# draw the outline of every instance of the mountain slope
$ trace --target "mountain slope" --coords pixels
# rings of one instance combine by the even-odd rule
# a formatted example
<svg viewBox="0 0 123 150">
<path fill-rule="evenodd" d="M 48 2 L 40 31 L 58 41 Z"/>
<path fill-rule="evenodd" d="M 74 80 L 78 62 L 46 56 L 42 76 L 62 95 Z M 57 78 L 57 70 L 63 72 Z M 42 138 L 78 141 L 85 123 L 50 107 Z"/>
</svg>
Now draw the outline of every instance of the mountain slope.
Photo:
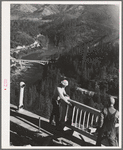
<svg viewBox="0 0 123 150">
<path fill-rule="evenodd" d="M 119 18 L 118 7 L 114 5 L 68 5 L 62 4 L 64 5 L 50 4 L 25 4 L 18 4 L 16 5 L 12 4 L 11 7 L 11 19 L 16 19 L 21 21 L 25 20 L 30 21 L 30 25 L 37 21 L 37 25 L 35 26 L 35 30 L 36 30 L 35 34 L 30 30 L 30 33 L 26 31 L 25 32 L 30 35 L 35 35 L 37 34 L 37 31 L 43 33 L 43 34 L 48 36 L 50 40 L 50 43 L 57 46 L 61 44 L 63 46 L 73 47 L 77 45 L 78 43 L 82 42 L 82 43 L 93 40 L 100 38 L 98 37 L 108 36 L 112 34 L 113 33 L 119 32 Z M 20 31 L 25 30 L 25 24 L 21 29 L 17 29 Z"/>
<path fill-rule="evenodd" d="M 41 25 L 40 28 L 41 28 L 43 33 L 48 35 L 52 43 L 54 40 L 59 41 L 63 41 L 62 44 L 64 43 L 65 45 L 73 45 L 72 47 L 76 45 L 77 45 L 78 42 L 82 42 L 83 43 L 87 41 L 98 39 L 98 37 L 108 36 L 114 32 L 116 32 L 118 33 L 119 22 L 118 17 L 117 7 L 115 6 L 110 6 L 112 5 L 107 6 L 99 5 L 100 6 L 92 5 L 84 5 L 80 7 L 81 6 L 74 5 L 70 5 L 63 7 L 62 5 L 60 12 L 60 13 L 55 14 L 47 16 L 45 16 L 41 19 L 48 19 L 53 21 L 49 23 L 44 23 L 44 25 Z M 114 11 L 117 14 L 115 15 L 114 16 Z"/>
</svg>

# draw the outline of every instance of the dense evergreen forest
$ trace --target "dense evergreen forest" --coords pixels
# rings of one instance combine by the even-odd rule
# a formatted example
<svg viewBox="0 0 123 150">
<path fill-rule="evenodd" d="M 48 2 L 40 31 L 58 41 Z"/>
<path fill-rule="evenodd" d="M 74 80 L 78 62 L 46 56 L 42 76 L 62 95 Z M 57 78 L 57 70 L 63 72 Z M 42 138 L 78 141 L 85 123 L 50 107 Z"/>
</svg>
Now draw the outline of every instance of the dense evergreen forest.
<svg viewBox="0 0 123 150">
<path fill-rule="evenodd" d="M 65 89 L 72 99 L 95 108 L 101 110 L 107 105 L 110 94 L 115 96 L 119 96 L 119 44 L 115 42 L 109 37 L 116 33 L 115 28 L 108 28 L 102 25 L 102 18 L 96 14 L 95 17 L 93 13 L 89 16 L 91 10 L 89 5 L 85 13 L 83 14 L 87 14 L 78 16 L 77 12 L 75 17 L 69 16 L 67 11 L 63 13 L 59 14 L 52 15 L 43 17 L 44 20 L 52 20 L 52 22 L 40 23 L 29 21 L 22 20 L 18 21 L 11 21 L 11 46 L 14 47 L 18 43 L 28 45 L 33 41 L 33 37 L 39 33 L 41 33 L 49 38 L 49 44 L 52 45 L 60 50 L 62 46 L 64 49 L 63 53 L 59 55 L 59 58 L 56 63 L 52 64 L 48 64 L 44 66 L 33 65 L 39 69 L 35 74 L 40 72 L 40 77 L 35 82 L 31 83 L 26 83 L 26 80 L 23 80 L 26 84 L 24 96 L 24 108 L 47 118 L 49 118 L 52 108 L 51 102 L 54 90 L 56 85 L 58 85 L 62 78 L 66 77 L 69 82 L 69 86 Z M 19 97 L 19 82 L 23 79 L 20 75 L 15 78 L 11 78 L 11 102 L 17 105 Z M 81 87 L 97 93 L 93 97 L 83 94 L 79 91 L 76 90 L 76 87 Z M 115 107 L 118 109 L 119 107 L 119 99 L 117 98 Z M 22 36 L 19 35 L 24 33 L 24 35 Z M 108 37 L 107 41 L 104 40 Z M 105 21 L 105 15 L 103 19 Z M 106 22 L 108 19 L 106 17 Z M 91 21 L 94 19 L 93 23 Z"/>
<path fill-rule="evenodd" d="M 56 86 L 58 85 L 61 79 L 64 76 L 68 77 L 69 85 L 66 90 L 72 99 L 77 101 L 83 103 L 100 110 L 105 106 L 107 106 L 108 98 L 109 98 L 108 94 L 115 95 L 119 96 L 118 95 L 118 86 L 119 88 L 118 81 L 118 45 L 114 46 L 110 46 L 106 51 L 105 53 L 104 49 L 109 45 L 105 44 L 102 49 L 99 50 L 94 53 L 94 49 L 91 51 L 87 53 L 86 58 L 84 63 L 83 60 L 83 52 L 78 52 L 73 49 L 69 52 L 64 53 L 55 64 L 48 64 L 44 66 L 40 67 L 39 71 L 41 75 L 39 80 L 34 83 L 33 84 L 33 85 L 30 84 L 26 86 L 24 96 L 24 108 L 34 112 L 47 118 L 49 118 L 52 107 L 51 101 L 55 87 Z M 17 106 L 17 102 L 19 98 L 19 82 L 17 85 L 17 79 L 15 83 L 13 80 L 13 83 L 11 87 L 11 99 Z M 78 86 L 98 93 L 92 97 L 86 95 L 83 95 L 81 92 L 76 90 L 77 85 Z M 118 100 L 117 98 L 116 106 L 118 109 Z M 96 83 L 98 84 L 100 88 L 96 88 Z"/>
</svg>

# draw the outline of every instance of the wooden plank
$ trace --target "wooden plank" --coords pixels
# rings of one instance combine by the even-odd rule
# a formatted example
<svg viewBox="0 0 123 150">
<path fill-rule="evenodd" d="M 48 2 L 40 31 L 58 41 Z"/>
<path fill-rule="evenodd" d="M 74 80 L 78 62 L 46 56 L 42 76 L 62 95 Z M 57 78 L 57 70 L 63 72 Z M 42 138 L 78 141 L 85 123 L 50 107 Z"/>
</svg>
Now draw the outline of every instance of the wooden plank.
<svg viewBox="0 0 123 150">
<path fill-rule="evenodd" d="M 24 109 L 23 109 L 19 112 L 17 112 L 23 114 L 27 116 L 33 117 L 39 119 L 40 116 L 41 118 L 41 120 L 48 122 L 49 122 L 49 120 L 36 114 Z M 17 109 L 17 106 L 16 106 L 12 104 L 10 104 L 10 108 L 13 112 L 13 108 L 14 110 Z"/>
<path fill-rule="evenodd" d="M 97 136 L 84 131 L 85 130 L 81 130 L 73 126 L 70 126 L 66 124 L 66 126 L 72 129 L 80 134 L 84 135 L 86 138 L 87 140 L 88 138 L 94 141 L 92 144 L 96 144 Z M 106 142 L 104 141 L 103 140 L 101 146 L 108 146 Z M 87 142 L 89 141 L 88 139 Z"/>
</svg>

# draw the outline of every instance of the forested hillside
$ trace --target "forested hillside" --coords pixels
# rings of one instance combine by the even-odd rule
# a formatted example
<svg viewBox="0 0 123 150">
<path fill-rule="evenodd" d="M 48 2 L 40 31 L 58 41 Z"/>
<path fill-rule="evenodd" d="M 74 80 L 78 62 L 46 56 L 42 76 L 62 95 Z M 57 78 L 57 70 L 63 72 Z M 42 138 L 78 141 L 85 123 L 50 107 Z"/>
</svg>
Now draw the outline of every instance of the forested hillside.
<svg viewBox="0 0 123 150">
<path fill-rule="evenodd" d="M 35 22 L 24 20 L 12 20 L 11 23 L 11 48 L 14 48 L 18 46 L 19 45 L 29 45 L 33 43 L 34 41 L 34 37 L 40 33 L 38 28 L 39 22 Z"/>
<path fill-rule="evenodd" d="M 17 102 L 19 98 L 19 82 L 23 80 L 26 84 L 24 96 L 24 108 L 46 117 L 49 118 L 52 107 L 51 102 L 55 86 L 59 83 L 62 77 L 67 77 L 69 84 L 67 91 L 71 98 L 72 99 L 88 105 L 92 107 L 96 108 L 100 110 L 105 106 L 107 106 L 107 102 L 109 97 L 109 94 L 117 96 L 119 95 L 119 45 L 118 41 L 119 37 L 119 28 L 118 30 L 119 22 L 119 15 L 117 7 L 113 5 L 55 5 L 46 5 L 38 6 L 34 5 L 35 9 L 31 7 L 33 11 L 29 12 L 24 16 L 22 16 L 22 8 L 18 7 L 19 15 L 20 19 L 11 20 L 11 41 L 16 43 L 16 47 L 19 43 L 27 45 L 31 43 L 37 34 L 41 33 L 49 39 L 49 44 L 58 49 L 59 52 L 62 48 L 62 54 L 59 55 L 59 59 L 53 64 L 48 64 L 44 66 L 33 64 L 33 67 L 38 69 L 36 71 L 31 69 L 33 75 L 30 74 L 30 80 L 23 75 L 15 78 L 11 77 L 11 102 L 17 105 Z M 76 90 L 77 86 L 96 92 L 96 94 L 92 97 L 87 95 L 83 95 L 81 92 Z M 38 16 L 38 21 L 34 21 L 34 17 Z M 119 103 L 117 99 L 116 105 L 117 109 Z M 37 78 L 37 81 L 33 82 L 33 78 Z M 36 74 L 41 75 L 37 77 Z M 12 15 L 15 13 L 12 11 Z M 33 18 L 31 21 L 30 17 Z M 14 47 L 13 43 L 11 46 Z M 96 87 L 97 84 L 99 88 Z"/>
</svg>

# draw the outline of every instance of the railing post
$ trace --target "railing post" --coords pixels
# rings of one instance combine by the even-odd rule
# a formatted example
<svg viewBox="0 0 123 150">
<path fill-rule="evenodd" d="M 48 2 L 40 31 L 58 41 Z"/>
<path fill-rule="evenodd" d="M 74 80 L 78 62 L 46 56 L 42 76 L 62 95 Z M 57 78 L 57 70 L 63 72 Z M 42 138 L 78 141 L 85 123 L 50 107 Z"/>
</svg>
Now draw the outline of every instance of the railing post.
<svg viewBox="0 0 123 150">
<path fill-rule="evenodd" d="M 75 122 L 75 127 L 78 127 L 78 123 L 77 122 L 79 109 L 77 107 L 77 110 Z"/>
<path fill-rule="evenodd" d="M 72 125 L 73 125 L 75 112 L 75 105 L 73 109 L 72 120 Z"/>
<path fill-rule="evenodd" d="M 83 131 L 85 127 L 85 122 L 86 110 L 84 113 L 83 124 Z"/>
<path fill-rule="evenodd" d="M 80 112 L 79 124 L 79 128 L 81 128 L 81 124 L 82 114 L 82 109 Z"/>
<path fill-rule="evenodd" d="M 39 117 L 39 127 L 38 131 L 41 132 L 41 117 Z"/>
<path fill-rule="evenodd" d="M 68 115 L 69 105 L 67 105 L 66 113 L 65 118 L 65 123 L 67 121 Z"/>
<path fill-rule="evenodd" d="M 89 124 L 90 112 L 88 114 L 87 124 L 86 128 L 88 128 Z"/>
<path fill-rule="evenodd" d="M 91 126 L 93 126 L 94 114 L 92 114 L 91 122 Z"/>
<path fill-rule="evenodd" d="M 97 115 L 96 118 L 96 124 L 98 121 L 99 117 Z"/>
<path fill-rule="evenodd" d="M 23 101 L 24 91 L 25 83 L 24 82 L 20 82 L 20 91 L 19 104 L 18 108 L 24 107 L 23 106 Z"/>
</svg>

